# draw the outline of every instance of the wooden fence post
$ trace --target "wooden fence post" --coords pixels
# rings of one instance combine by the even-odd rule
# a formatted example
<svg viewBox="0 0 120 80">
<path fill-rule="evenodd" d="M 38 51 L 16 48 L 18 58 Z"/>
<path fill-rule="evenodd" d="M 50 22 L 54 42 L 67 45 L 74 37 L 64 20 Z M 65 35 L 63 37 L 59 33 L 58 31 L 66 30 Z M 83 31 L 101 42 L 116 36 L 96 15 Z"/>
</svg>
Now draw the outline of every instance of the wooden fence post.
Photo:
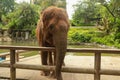
<svg viewBox="0 0 120 80">
<path fill-rule="evenodd" d="M 100 80 L 100 74 L 101 62 L 101 53 L 96 52 L 95 55 L 95 60 L 94 64 L 95 62 L 94 67 L 95 72 L 94 75 L 94 80 Z"/>
<path fill-rule="evenodd" d="M 15 56 L 15 61 L 18 62 L 19 62 L 19 53 L 16 53 Z"/>
<path fill-rule="evenodd" d="M 14 67 L 15 61 L 15 50 L 10 49 L 10 77 L 11 79 L 9 80 L 16 80 L 16 68 Z"/>
</svg>

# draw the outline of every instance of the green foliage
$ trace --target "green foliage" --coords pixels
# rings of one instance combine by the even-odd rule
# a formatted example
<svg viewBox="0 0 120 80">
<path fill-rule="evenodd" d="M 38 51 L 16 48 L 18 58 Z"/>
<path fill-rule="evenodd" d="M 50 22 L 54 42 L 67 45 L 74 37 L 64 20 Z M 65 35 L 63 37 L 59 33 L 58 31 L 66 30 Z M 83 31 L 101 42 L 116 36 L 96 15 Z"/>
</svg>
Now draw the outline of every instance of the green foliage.
<svg viewBox="0 0 120 80">
<path fill-rule="evenodd" d="M 98 8 L 96 6 L 95 1 L 87 0 L 83 0 L 85 1 L 82 1 L 74 6 L 75 8 L 75 13 L 74 13 L 72 18 L 74 23 L 78 26 L 83 25 L 90 25 L 93 24 L 91 25 L 95 24 L 91 21 L 95 18 L 97 18 L 98 12 L 97 14 Z"/>
<path fill-rule="evenodd" d="M 71 38 L 73 41 L 78 42 L 90 42 L 91 36 L 85 34 L 81 34 L 77 32 L 73 34 Z"/>
<path fill-rule="evenodd" d="M 2 15 L 7 15 L 8 13 L 13 11 L 14 9 L 14 0 L 0 0 L 0 25 L 2 25 Z"/>
<path fill-rule="evenodd" d="M 98 31 L 98 29 L 92 27 L 83 27 L 71 28 L 68 35 L 68 40 L 71 42 L 89 42 L 102 44 L 112 46 L 110 45 L 114 45 L 116 47 L 120 48 L 120 4 L 120 0 L 84 0 L 74 6 L 75 8 L 75 12 L 74 12 L 72 20 L 70 21 L 73 27 L 74 26 L 81 26 L 95 25 L 96 23 L 96 22 L 101 26 L 103 26 L 99 30 L 101 29 L 101 31 Z M 34 4 L 23 3 L 17 4 L 14 3 L 14 0 L 0 0 L 0 28 L 15 29 L 27 29 L 32 30 L 32 36 L 36 35 L 35 34 L 35 27 L 37 23 L 37 21 L 39 17 L 39 12 L 49 6 L 53 5 L 61 7 L 66 8 L 66 0 L 34 0 Z"/>
<path fill-rule="evenodd" d="M 114 29 L 116 33 L 116 34 L 120 32 L 120 18 L 116 18 L 116 22 L 115 23 L 117 24 L 114 24 Z"/>
<path fill-rule="evenodd" d="M 80 28 L 77 27 L 75 28 L 71 28 L 69 31 L 68 37 L 69 43 L 93 43 L 105 45 L 110 46 L 114 46 L 118 48 L 120 48 L 120 34 L 117 34 L 116 36 L 116 40 L 115 37 L 114 33 L 112 33 L 108 35 L 106 35 L 102 32 L 97 29 L 98 28 L 92 27 L 84 27 L 86 28 L 82 27 L 78 27 Z"/>
<path fill-rule="evenodd" d="M 114 37 L 115 45 L 116 47 L 120 48 L 120 33 L 116 33 Z"/>
<path fill-rule="evenodd" d="M 40 52 L 34 51 L 28 51 L 30 52 L 25 52 L 19 55 L 26 57 L 34 56 L 38 54 Z"/>
<path fill-rule="evenodd" d="M 66 8 L 66 0 L 58 0 L 60 1 L 54 0 L 33 0 L 33 3 L 32 0 L 31 1 L 30 5 L 29 3 L 22 2 L 24 3 L 15 3 L 15 0 L 0 0 L 0 28 L 15 29 L 27 29 L 32 30 L 32 36 L 36 35 L 35 34 L 35 30 L 37 22 L 39 18 L 39 14 L 41 10 L 46 8 L 46 7 L 54 5 L 60 7 Z"/>
<path fill-rule="evenodd" d="M 89 23 L 90 24 L 94 24 L 95 22 L 99 25 L 96 26 L 101 26 L 97 28 L 100 28 L 98 29 L 102 31 L 107 35 L 108 35 L 112 33 L 116 33 L 114 34 L 120 33 L 120 8 L 119 10 L 120 6 L 120 1 L 116 0 L 108 0 L 110 1 L 106 0 L 85 0 L 83 1 L 82 1 L 76 5 L 75 6 L 75 14 L 74 12 L 73 17 L 72 24 L 74 25 L 78 25 L 79 27 L 82 23 L 82 25 L 86 24 L 85 25 Z"/>
<path fill-rule="evenodd" d="M 120 4 L 120 1 L 115 0 L 111 0 L 109 1 L 102 1 L 104 2 L 99 1 L 100 3 L 100 7 L 102 8 L 99 8 L 99 12 L 101 15 L 102 19 L 101 20 L 105 19 L 108 21 L 106 22 L 104 21 L 103 23 L 107 23 L 107 26 L 106 24 L 102 24 L 103 29 L 100 29 L 106 32 L 105 33 L 109 34 L 114 30 L 116 29 L 116 24 L 117 25 L 118 25 L 117 18 L 118 19 L 119 18 L 119 14 L 118 14 L 120 11 L 119 9 L 120 5 L 117 4 Z M 117 26 L 118 27 L 120 26 Z"/>
<path fill-rule="evenodd" d="M 101 44 L 111 46 L 114 44 L 114 36 L 112 35 L 107 35 L 109 36 L 99 37 L 93 37 L 91 41 L 97 43 L 97 44 Z"/>
<path fill-rule="evenodd" d="M 92 27 L 77 27 L 73 28 L 73 26 L 69 31 L 68 36 L 69 42 L 77 43 L 75 42 L 80 43 L 81 42 L 86 43 L 84 42 L 90 43 L 93 36 L 95 36 L 95 34 L 96 28 Z"/>
<path fill-rule="evenodd" d="M 66 8 L 66 0 L 35 0 L 34 3 L 35 4 L 40 5 L 42 9 L 44 9 L 48 7 L 49 6 L 56 6 L 64 8 Z"/>
<path fill-rule="evenodd" d="M 0 0 L 0 15 L 3 14 L 8 14 L 6 13 L 10 12 L 14 10 L 14 0 Z"/>
<path fill-rule="evenodd" d="M 5 27 L 12 29 L 30 29 L 28 30 L 34 29 L 37 23 L 37 21 L 39 17 L 38 13 L 35 6 L 33 5 L 31 5 L 26 3 L 23 3 L 16 5 L 17 6 L 14 11 L 10 13 L 4 18 L 3 17 L 3 22 L 8 24 L 5 25 Z"/>
</svg>

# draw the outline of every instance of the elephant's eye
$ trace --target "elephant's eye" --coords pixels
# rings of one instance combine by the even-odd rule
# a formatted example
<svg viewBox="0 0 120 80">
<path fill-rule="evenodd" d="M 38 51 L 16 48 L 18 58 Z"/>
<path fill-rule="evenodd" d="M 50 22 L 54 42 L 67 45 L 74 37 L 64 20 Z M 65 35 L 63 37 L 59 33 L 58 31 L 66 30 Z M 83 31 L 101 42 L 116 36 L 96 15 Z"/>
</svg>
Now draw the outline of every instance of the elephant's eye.
<svg viewBox="0 0 120 80">
<path fill-rule="evenodd" d="M 50 30 L 53 30 L 54 29 L 54 25 L 51 24 L 49 27 Z"/>
</svg>

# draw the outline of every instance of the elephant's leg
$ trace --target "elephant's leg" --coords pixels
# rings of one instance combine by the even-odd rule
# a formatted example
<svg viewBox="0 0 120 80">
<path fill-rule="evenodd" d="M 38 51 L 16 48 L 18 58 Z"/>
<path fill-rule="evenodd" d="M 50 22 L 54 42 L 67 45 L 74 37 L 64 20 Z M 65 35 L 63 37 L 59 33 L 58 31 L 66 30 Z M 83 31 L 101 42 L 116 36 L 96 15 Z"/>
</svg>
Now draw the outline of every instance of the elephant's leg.
<svg viewBox="0 0 120 80">
<path fill-rule="evenodd" d="M 41 54 L 41 59 L 42 65 L 47 65 L 47 60 L 48 52 L 46 51 L 42 51 Z"/>
<path fill-rule="evenodd" d="M 64 60 L 62 66 L 65 66 L 65 63 Z"/>
<path fill-rule="evenodd" d="M 41 59 L 42 65 L 49 65 L 47 63 L 48 51 L 41 51 Z M 46 76 L 50 75 L 49 74 L 49 71 L 42 71 L 41 75 Z"/>
<path fill-rule="evenodd" d="M 52 57 L 52 53 L 51 51 L 49 58 L 49 63 L 52 63 L 53 66 L 57 65 L 56 64 L 56 54 L 57 53 L 53 52 L 53 56 Z M 55 78 L 55 71 L 51 71 L 50 75 L 48 75 L 52 78 Z"/>
<path fill-rule="evenodd" d="M 56 63 L 56 52 L 53 52 L 53 64 L 55 67 Z M 51 71 L 50 77 L 55 78 L 55 71 Z"/>
<path fill-rule="evenodd" d="M 53 62 L 52 53 L 53 52 L 49 51 L 48 60 L 48 65 L 53 65 Z"/>
<path fill-rule="evenodd" d="M 54 65 L 56 65 L 56 52 L 54 52 Z"/>
</svg>

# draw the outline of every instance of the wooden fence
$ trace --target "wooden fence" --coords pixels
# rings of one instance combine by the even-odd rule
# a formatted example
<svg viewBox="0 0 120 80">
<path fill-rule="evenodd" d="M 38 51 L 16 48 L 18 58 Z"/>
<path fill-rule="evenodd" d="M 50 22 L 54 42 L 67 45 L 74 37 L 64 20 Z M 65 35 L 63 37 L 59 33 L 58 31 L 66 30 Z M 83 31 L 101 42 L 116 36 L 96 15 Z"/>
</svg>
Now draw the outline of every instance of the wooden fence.
<svg viewBox="0 0 120 80">
<path fill-rule="evenodd" d="M 25 50 L 16 50 L 15 54 L 16 52 L 15 56 L 16 62 L 18 62 L 20 58 L 19 54 L 21 53 L 28 52 Z M 10 55 L 10 52 L 3 52 L 5 53 L 1 53 L 0 55 L 1 59 L 3 56 L 5 58 Z"/>
<path fill-rule="evenodd" d="M 120 70 L 115 70 L 105 69 L 101 69 L 101 53 L 116 54 L 120 54 L 120 49 L 106 49 L 90 48 L 71 48 L 67 49 L 67 52 L 81 52 L 92 53 L 96 54 L 93 56 L 95 57 L 94 64 L 94 69 L 84 68 L 80 68 L 64 67 L 66 66 L 62 67 L 62 72 L 77 73 L 93 74 L 94 74 L 94 80 L 100 80 L 100 75 L 120 75 Z M 38 65 L 34 65 L 22 64 L 16 63 L 15 54 L 16 56 L 16 50 L 23 50 L 38 51 L 53 51 L 56 49 L 52 47 L 38 47 L 22 46 L 0 46 L 0 49 L 9 49 L 10 51 L 10 63 L 0 63 L 0 67 L 6 67 L 10 68 L 10 79 L 12 80 L 16 80 L 16 68 L 23 69 L 39 70 L 55 70 L 55 67 L 53 66 L 48 66 Z"/>
</svg>

